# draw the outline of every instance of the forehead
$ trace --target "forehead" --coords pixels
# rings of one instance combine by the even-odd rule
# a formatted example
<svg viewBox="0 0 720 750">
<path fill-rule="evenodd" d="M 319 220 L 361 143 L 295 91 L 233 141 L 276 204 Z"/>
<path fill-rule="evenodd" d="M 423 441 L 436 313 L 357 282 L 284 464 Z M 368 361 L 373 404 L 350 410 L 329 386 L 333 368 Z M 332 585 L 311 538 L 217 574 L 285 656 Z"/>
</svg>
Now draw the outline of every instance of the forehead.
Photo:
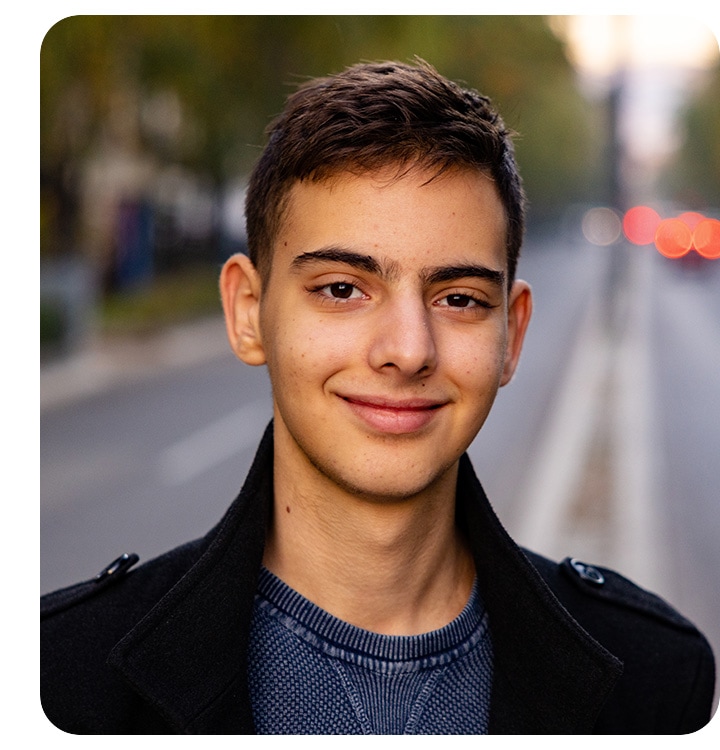
<svg viewBox="0 0 720 750">
<path fill-rule="evenodd" d="M 289 191 L 275 243 L 273 263 L 292 260 L 292 254 L 313 250 L 325 245 L 347 245 L 365 252 L 408 260 L 414 255 L 437 256 L 449 252 L 468 261 L 477 260 L 479 256 L 502 269 L 506 267 L 505 245 L 507 229 L 506 214 L 493 180 L 481 171 L 451 170 L 439 175 L 422 169 L 412 169 L 399 177 L 396 169 L 391 168 L 376 172 L 358 175 L 345 173 L 320 181 L 296 182 Z"/>
</svg>

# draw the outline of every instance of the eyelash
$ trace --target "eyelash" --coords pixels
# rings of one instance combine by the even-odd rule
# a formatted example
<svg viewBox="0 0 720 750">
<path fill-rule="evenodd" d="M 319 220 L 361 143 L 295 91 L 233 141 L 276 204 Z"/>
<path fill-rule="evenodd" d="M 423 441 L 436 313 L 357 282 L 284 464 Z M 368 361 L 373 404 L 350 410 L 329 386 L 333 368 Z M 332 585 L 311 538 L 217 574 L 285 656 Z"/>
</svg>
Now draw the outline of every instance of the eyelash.
<svg viewBox="0 0 720 750">
<path fill-rule="evenodd" d="M 452 298 L 456 298 L 471 301 L 469 302 L 475 303 L 471 306 L 467 304 L 463 305 L 440 305 L 443 306 L 452 307 L 456 309 L 466 309 L 470 307 L 470 309 L 479 308 L 488 309 L 492 309 L 494 306 L 482 299 L 471 294 L 459 293 L 451 293 L 453 294 L 448 294 L 441 298 L 441 302 Z"/>
<path fill-rule="evenodd" d="M 309 288 L 308 291 L 313 295 L 317 297 L 323 302 L 333 304 L 344 304 L 353 299 L 359 299 L 352 296 L 355 291 L 359 292 L 367 299 L 367 295 L 356 284 L 349 281 L 335 281 L 333 282 L 324 284 Z M 457 310 L 474 309 L 478 308 L 491 310 L 494 306 L 478 296 L 464 293 L 451 293 L 442 297 L 439 301 L 443 302 L 455 297 L 457 301 L 462 300 L 467 300 L 466 304 L 462 305 L 436 305 L 438 306 L 452 308 Z M 348 297 L 335 296 L 326 292 L 332 287 L 346 287 L 350 288 L 350 293 Z"/>
<path fill-rule="evenodd" d="M 323 302 L 335 304 L 342 304 L 352 299 L 353 292 L 358 291 L 365 297 L 366 296 L 357 285 L 348 281 L 336 281 L 309 288 L 308 291 L 313 295 L 317 297 Z M 349 297 L 336 297 L 330 294 L 324 292 L 324 290 L 328 290 L 332 287 L 341 287 L 349 287 L 351 291 Z"/>
</svg>

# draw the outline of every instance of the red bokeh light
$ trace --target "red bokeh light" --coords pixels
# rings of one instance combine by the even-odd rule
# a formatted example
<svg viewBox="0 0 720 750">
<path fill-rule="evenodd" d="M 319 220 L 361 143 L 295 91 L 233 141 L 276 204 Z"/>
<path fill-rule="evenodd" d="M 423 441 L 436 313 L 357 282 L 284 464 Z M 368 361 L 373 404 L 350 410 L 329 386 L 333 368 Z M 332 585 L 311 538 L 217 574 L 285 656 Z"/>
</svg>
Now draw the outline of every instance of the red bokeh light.
<svg viewBox="0 0 720 750">
<path fill-rule="evenodd" d="M 696 212 L 685 212 L 681 214 L 676 218 L 682 221 L 693 231 L 699 223 L 706 218 L 701 214 Z"/>
<path fill-rule="evenodd" d="M 665 219 L 660 222 L 655 233 L 655 244 L 659 252 L 666 257 L 671 258 L 680 258 L 689 252 L 693 245 L 693 233 L 688 224 L 679 218 Z"/>
<path fill-rule="evenodd" d="M 707 259 L 720 259 L 720 220 L 711 219 L 696 211 L 686 211 L 674 218 L 663 219 L 656 211 L 648 206 L 639 205 L 628 210 L 624 215 L 622 221 L 622 229 L 627 239 L 632 243 L 638 245 L 654 244 L 656 248 L 663 256 L 674 259 L 681 258 L 694 249 L 698 254 Z"/>
<path fill-rule="evenodd" d="M 628 210 L 625 214 L 623 220 L 623 231 L 628 240 L 634 244 L 639 245 L 645 245 L 653 243 L 656 233 L 661 222 L 661 218 L 655 210 L 646 206 L 637 206 Z"/>
<path fill-rule="evenodd" d="M 693 237 L 693 244 L 698 253 L 704 257 L 710 259 L 720 259 L 720 221 L 713 219 L 701 219 L 694 228 Z"/>
</svg>

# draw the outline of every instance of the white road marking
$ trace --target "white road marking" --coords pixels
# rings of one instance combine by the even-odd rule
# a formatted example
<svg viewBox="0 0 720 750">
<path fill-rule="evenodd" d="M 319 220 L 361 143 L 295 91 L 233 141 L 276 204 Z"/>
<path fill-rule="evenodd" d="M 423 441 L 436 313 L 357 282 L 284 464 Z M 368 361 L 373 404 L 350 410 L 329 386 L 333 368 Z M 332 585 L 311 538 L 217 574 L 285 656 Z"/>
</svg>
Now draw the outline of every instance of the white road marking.
<svg viewBox="0 0 720 750">
<path fill-rule="evenodd" d="M 160 480 L 165 486 L 175 486 L 188 482 L 257 442 L 259 425 L 262 429 L 272 416 L 272 407 L 267 399 L 253 401 L 196 431 L 165 449 L 159 459 L 158 471 Z"/>
<path fill-rule="evenodd" d="M 652 440 L 652 378 L 648 361 L 650 257 L 640 255 L 629 259 L 621 334 L 617 342 L 609 333 L 601 318 L 600 298 L 590 300 L 548 423 L 538 442 L 538 449 L 533 457 L 522 498 L 525 512 L 515 536 L 521 544 L 556 559 L 569 555 L 591 557 L 588 561 L 615 567 L 644 586 L 656 590 L 663 580 L 658 551 L 658 525 L 654 510 L 655 501 L 653 464 L 655 452 Z M 568 513 L 576 498 L 596 432 L 603 419 L 609 427 L 612 497 L 598 499 L 608 503 L 609 519 L 601 535 L 584 538 L 568 521 Z M 608 393 L 612 396 L 610 404 L 605 400 Z"/>
<path fill-rule="evenodd" d="M 524 491 L 521 496 L 525 511 L 516 535 L 519 542 L 529 548 L 553 557 L 561 557 L 569 554 L 562 534 L 565 517 L 576 493 L 590 448 L 600 403 L 600 392 L 606 377 L 608 365 L 608 345 L 600 325 L 598 299 L 590 301 L 577 334 L 577 340 L 566 368 L 563 381 L 558 392 L 558 401 L 551 410 L 548 424 L 538 440 L 538 448 L 532 457 Z"/>
</svg>

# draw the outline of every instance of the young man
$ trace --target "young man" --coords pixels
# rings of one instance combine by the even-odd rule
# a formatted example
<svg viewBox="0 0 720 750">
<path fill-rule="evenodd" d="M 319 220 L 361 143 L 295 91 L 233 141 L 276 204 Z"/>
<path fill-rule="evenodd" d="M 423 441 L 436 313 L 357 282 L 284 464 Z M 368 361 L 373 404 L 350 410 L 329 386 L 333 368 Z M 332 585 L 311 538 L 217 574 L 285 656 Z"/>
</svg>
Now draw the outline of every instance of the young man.
<svg viewBox="0 0 720 750">
<path fill-rule="evenodd" d="M 465 455 L 501 388 L 515 373 L 531 311 L 531 290 L 514 276 L 523 231 L 523 195 L 508 133 L 487 100 L 444 79 L 428 65 L 357 65 L 336 76 L 310 82 L 291 96 L 251 177 L 247 205 L 249 256 L 235 255 L 224 265 L 220 283 L 229 339 L 236 356 L 249 365 L 268 365 L 275 413 L 242 491 L 220 524 L 205 537 L 128 572 L 136 557 L 122 558 L 99 578 L 46 597 L 43 606 L 42 701 L 49 720 L 70 733 L 108 733 L 686 733 L 709 721 L 714 680 L 713 656 L 703 636 L 668 605 L 612 572 L 571 561 L 556 564 L 518 548 L 499 525 Z"/>
</svg>

